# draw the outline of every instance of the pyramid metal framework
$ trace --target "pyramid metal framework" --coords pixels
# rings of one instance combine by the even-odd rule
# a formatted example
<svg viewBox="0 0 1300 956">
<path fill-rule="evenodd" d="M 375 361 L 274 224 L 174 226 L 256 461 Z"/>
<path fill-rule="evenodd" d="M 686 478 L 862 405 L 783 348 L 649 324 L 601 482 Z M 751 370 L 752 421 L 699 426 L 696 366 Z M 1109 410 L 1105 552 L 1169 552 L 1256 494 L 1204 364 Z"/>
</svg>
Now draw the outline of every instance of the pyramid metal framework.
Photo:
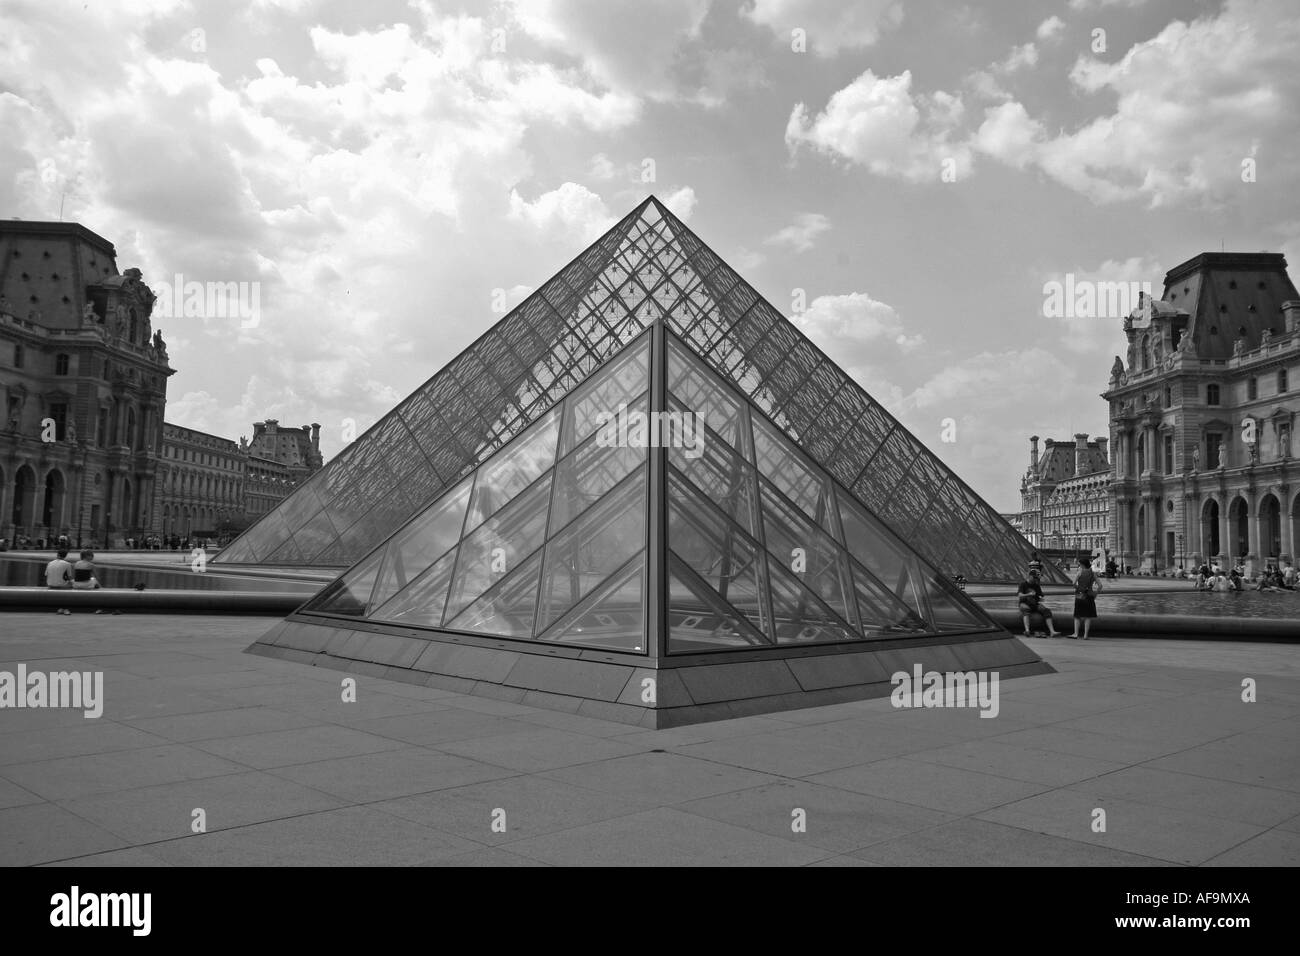
<svg viewBox="0 0 1300 956">
<path fill-rule="evenodd" d="M 651 327 L 665 330 L 663 372 L 679 361 L 710 387 L 740 403 L 752 434 L 729 441 L 720 432 L 704 443 L 709 449 L 730 450 L 765 476 L 758 495 L 780 493 L 783 505 L 801 511 L 807 489 L 783 484 L 796 461 L 834 491 L 838 520 L 824 501 L 810 516 L 841 550 L 851 550 L 856 518 L 881 524 L 921 561 L 923 578 L 935 569 L 973 581 L 1018 581 L 1029 560 L 1030 544 L 652 196 L 646 200 L 222 552 L 216 563 L 340 567 L 356 565 L 416 514 L 426 518 L 434 501 L 450 511 L 456 493 L 473 496 L 473 480 L 504 447 L 526 435 L 541 448 L 553 430 L 559 445 L 541 457 L 552 463 L 533 477 L 536 482 L 578 480 L 555 465 L 581 443 L 560 424 L 592 377 L 607 370 L 616 354 L 624 364 L 634 341 L 649 363 Z M 517 509 L 530 532 L 550 534 L 552 518 L 535 488 L 534 513 L 513 499 L 488 519 L 485 502 L 471 500 L 464 519 L 469 537 L 456 548 L 480 546 Z M 700 482 L 679 488 L 672 477 L 664 491 L 682 512 L 697 509 L 696 529 L 727 518 L 759 546 L 758 519 L 723 510 Z M 648 588 L 629 553 L 622 578 L 588 589 L 584 575 L 575 587 L 594 608 Z M 654 451 L 624 474 L 618 487 L 628 502 L 646 495 L 631 488 L 653 482 Z M 857 624 L 847 596 L 831 603 L 817 587 L 829 627 Z M 667 585 L 683 592 L 699 586 L 698 570 L 673 564 Z M 780 568 L 768 572 L 769 601 L 800 591 Z M 532 629 L 587 628 L 540 608 Z M 728 569 L 734 595 L 762 573 L 752 563 L 747 570 Z M 444 613 L 455 609 L 462 623 L 485 611 L 448 600 Z M 628 394 L 629 407 L 650 397 L 653 376 L 645 363 L 644 397 Z M 701 398 L 698 392 L 670 396 L 688 411 Z M 391 585 L 375 560 L 376 596 Z M 522 596 L 525 567 L 507 562 Z M 851 569 L 840 590 L 861 586 Z M 1066 578 L 1049 564 L 1046 577 L 1061 584 Z M 764 634 L 762 611 L 750 621 Z M 929 593 L 929 585 L 913 580 L 914 591 Z M 469 542 L 478 527 L 480 544 Z"/>
<path fill-rule="evenodd" d="M 403 528 L 298 610 L 298 615 L 362 619 L 370 624 L 522 640 L 655 656 L 828 644 L 998 629 L 983 612 L 807 457 L 757 408 L 708 369 L 684 342 L 657 322 L 546 415 L 409 521 Z"/>
</svg>

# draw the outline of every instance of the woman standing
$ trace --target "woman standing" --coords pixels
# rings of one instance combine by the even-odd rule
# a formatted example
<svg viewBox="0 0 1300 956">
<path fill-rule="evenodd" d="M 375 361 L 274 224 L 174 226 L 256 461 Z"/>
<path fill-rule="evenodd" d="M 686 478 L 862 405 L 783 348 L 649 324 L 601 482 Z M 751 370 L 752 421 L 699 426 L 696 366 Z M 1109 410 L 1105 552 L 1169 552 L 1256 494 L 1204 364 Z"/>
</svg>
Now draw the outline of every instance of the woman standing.
<svg viewBox="0 0 1300 956">
<path fill-rule="evenodd" d="M 1096 596 L 1101 591 L 1101 583 L 1087 562 L 1082 557 L 1079 561 L 1080 569 L 1075 579 L 1074 632 L 1071 638 L 1088 640 L 1092 620 L 1097 617 Z M 1083 635 L 1079 633 L 1081 621 L 1083 625 Z"/>
</svg>

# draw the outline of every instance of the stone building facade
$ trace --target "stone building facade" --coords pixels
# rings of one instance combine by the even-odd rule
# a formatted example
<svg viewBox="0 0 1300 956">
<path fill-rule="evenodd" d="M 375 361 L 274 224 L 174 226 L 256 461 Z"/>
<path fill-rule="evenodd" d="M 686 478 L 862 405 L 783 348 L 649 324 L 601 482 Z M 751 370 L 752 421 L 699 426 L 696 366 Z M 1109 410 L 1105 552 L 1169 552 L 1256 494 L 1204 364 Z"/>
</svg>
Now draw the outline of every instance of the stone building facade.
<svg viewBox="0 0 1300 956">
<path fill-rule="evenodd" d="M 1293 436 L 1300 405 L 1300 299 L 1281 254 L 1204 253 L 1169 271 L 1160 300 L 1145 299 L 1124 322 L 1129 348 L 1126 362 L 1117 356 L 1104 397 L 1109 404 L 1114 465 L 1111 545 L 1129 565 L 1156 572 L 1208 561 L 1245 565 L 1251 575 L 1283 559 L 1293 559 L 1300 530 L 1300 467 L 1293 456 Z"/>
<path fill-rule="evenodd" d="M 9 542 L 51 540 L 61 535 L 98 546 L 113 544 L 156 527 L 155 482 L 161 447 L 167 379 L 173 374 L 161 334 L 151 331 L 154 296 L 137 268 L 118 273 L 114 245 L 78 223 L 0 221 L 0 385 L 4 414 L 0 436 L 0 536 Z"/>
<path fill-rule="evenodd" d="M 170 423 L 165 423 L 163 458 L 160 468 L 160 525 L 162 536 L 187 538 L 193 535 L 218 538 L 230 533 L 242 520 L 248 456 L 236 441 Z"/>
<path fill-rule="evenodd" d="M 1076 433 L 1072 442 L 1047 439 L 1040 457 L 1039 436 L 1031 436 L 1030 464 L 1022 478 L 1020 530 L 1035 547 L 1093 553 L 1105 550 L 1109 533 L 1111 471 L 1107 453 L 1108 439 L 1102 437 L 1089 442 L 1087 433 Z"/>
</svg>

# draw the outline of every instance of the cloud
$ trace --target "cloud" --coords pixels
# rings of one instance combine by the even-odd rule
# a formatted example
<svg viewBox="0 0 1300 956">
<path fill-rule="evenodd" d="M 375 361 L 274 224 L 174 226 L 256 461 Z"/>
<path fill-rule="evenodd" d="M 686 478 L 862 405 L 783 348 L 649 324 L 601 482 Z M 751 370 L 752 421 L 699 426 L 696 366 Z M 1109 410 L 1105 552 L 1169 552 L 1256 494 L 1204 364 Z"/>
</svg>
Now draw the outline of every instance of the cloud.
<svg viewBox="0 0 1300 956">
<path fill-rule="evenodd" d="M 972 142 L 976 149 L 1018 169 L 1023 168 L 1036 159 L 1044 134 L 1042 125 L 1029 117 L 1023 105 L 1013 101 L 985 110 L 985 119 L 977 131 Z"/>
<path fill-rule="evenodd" d="M 533 38 L 562 53 L 577 58 L 588 75 L 609 90 L 660 100 L 678 99 L 679 86 L 673 74 L 674 63 L 683 46 L 698 37 L 710 0 L 662 0 L 653 4 L 638 0 L 512 0 L 513 15 L 519 26 Z"/>
<path fill-rule="evenodd" d="M 1019 168 L 1030 161 L 1063 185 L 1101 203 L 1139 200 L 1154 208 L 1190 201 L 1206 207 L 1243 198 L 1242 160 L 1255 157 L 1276 183 L 1300 184 L 1300 145 L 1293 133 L 1300 110 L 1300 73 L 1294 69 L 1295 50 L 1300 47 L 1300 26 L 1283 0 L 1229 0 L 1221 13 L 1186 22 L 1176 20 L 1151 39 L 1134 45 L 1114 64 L 1081 56 L 1069 75 L 1081 94 L 1106 94 L 1117 98 L 1113 112 L 1096 117 L 1073 132 L 1048 137 L 1042 123 L 1029 118 L 1022 107 L 991 117 L 996 123 L 976 139 L 980 149 Z"/>
<path fill-rule="evenodd" d="M 1022 69 L 1035 66 L 1038 61 L 1038 51 L 1036 45 L 1032 42 L 1028 42 L 1013 48 L 1005 58 L 993 67 L 995 71 L 1004 74 L 1014 73 Z"/>
<path fill-rule="evenodd" d="M 532 202 L 525 201 L 516 190 L 511 190 L 509 218 L 526 223 L 536 230 L 551 236 L 568 236 L 588 245 L 611 227 L 615 220 L 601 197 L 579 184 L 568 181 L 555 189 L 540 195 Z"/>
<path fill-rule="evenodd" d="M 808 50 L 818 57 L 832 57 L 846 50 L 869 47 L 876 43 L 882 32 L 900 23 L 903 15 L 902 4 L 892 0 L 857 0 L 849 4 L 839 0 L 754 0 L 753 4 L 743 12 L 754 22 L 769 29 L 781 43 L 790 44 L 794 28 L 805 31 Z"/>
<path fill-rule="evenodd" d="M 824 215 L 817 213 L 805 213 L 798 216 L 794 223 L 785 227 L 763 240 L 768 245 L 787 246 L 797 252 L 806 252 L 814 247 L 817 237 L 831 228 L 830 220 Z"/>
<path fill-rule="evenodd" d="M 848 366 L 863 365 L 879 358 L 881 346 L 891 346 L 903 352 L 912 351 L 925 342 L 922 335 L 908 336 L 903 322 L 894 308 L 863 293 L 819 296 L 813 300 L 805 311 L 794 316 L 794 323 L 827 353 L 836 356 Z"/>
<path fill-rule="evenodd" d="M 697 197 L 692 187 L 684 186 L 671 192 L 662 200 L 665 206 L 684 223 L 689 223 L 697 203 Z"/>
<path fill-rule="evenodd" d="M 1069 316 L 1042 316 L 1039 320 L 1056 327 L 1051 333 L 1053 340 L 1072 353 L 1093 355 L 1102 358 L 1107 354 L 1123 354 L 1128 345 L 1122 329 L 1123 315 L 1100 315 L 1111 310 L 1113 295 L 1108 291 L 1122 284 L 1126 294 L 1149 283 L 1153 295 L 1158 297 L 1162 292 L 1164 271 L 1155 260 L 1140 255 L 1121 260 L 1106 260 L 1094 268 L 1075 267 L 1068 274 L 1073 277 L 1073 287 L 1078 291 L 1086 283 L 1091 285 L 1099 314 L 1089 317 Z M 1066 286 L 1067 273 L 1042 273 L 1032 280 L 1040 290 L 1050 281 Z M 1128 295 L 1127 299 L 1136 308 L 1137 295 Z"/>
<path fill-rule="evenodd" d="M 941 92 L 914 96 L 911 92 L 912 77 L 909 70 L 895 77 L 878 77 L 869 69 L 844 88 L 833 94 L 822 112 L 813 117 L 802 101 L 793 108 L 787 124 L 785 140 L 792 153 L 802 145 L 829 157 L 865 167 L 877 175 L 914 181 L 938 181 L 946 159 L 954 159 L 959 176 L 970 170 L 970 152 L 966 144 L 954 138 L 964 112 L 960 97 Z"/>
<path fill-rule="evenodd" d="M 1040 23 L 1036 30 L 1036 36 L 1038 40 L 1046 42 L 1054 40 L 1059 37 L 1065 27 L 1065 22 L 1058 16 L 1053 15 Z"/>
</svg>

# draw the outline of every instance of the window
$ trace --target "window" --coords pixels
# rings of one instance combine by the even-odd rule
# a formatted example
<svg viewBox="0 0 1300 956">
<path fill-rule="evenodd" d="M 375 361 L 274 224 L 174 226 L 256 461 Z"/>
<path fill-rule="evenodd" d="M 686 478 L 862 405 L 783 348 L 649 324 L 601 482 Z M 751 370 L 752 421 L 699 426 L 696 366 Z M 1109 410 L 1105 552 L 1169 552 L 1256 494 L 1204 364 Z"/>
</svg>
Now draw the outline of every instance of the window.
<svg viewBox="0 0 1300 956">
<path fill-rule="evenodd" d="M 56 428 L 55 439 L 61 441 L 66 438 L 66 428 L 68 407 L 66 403 L 61 402 L 50 404 L 50 417 L 55 422 Z"/>
<path fill-rule="evenodd" d="M 55 374 L 59 376 L 65 376 L 69 374 L 69 355 L 62 353 L 58 353 L 55 358 Z"/>
<path fill-rule="evenodd" d="M 1173 475 L 1174 455 L 1173 436 L 1165 436 L 1164 443 L 1164 474 L 1169 475 Z"/>
<path fill-rule="evenodd" d="M 1163 407 L 1167 409 L 1172 407 L 1172 389 L 1167 386 L 1164 390 L 1164 403 Z"/>
<path fill-rule="evenodd" d="M 1277 374 L 1277 389 L 1279 394 L 1286 393 L 1289 387 L 1288 380 L 1288 370 L 1284 368 L 1279 370 Z"/>
<path fill-rule="evenodd" d="M 1258 378 L 1253 376 L 1247 380 L 1247 399 L 1252 402 L 1258 398 Z"/>
<path fill-rule="evenodd" d="M 1206 454 L 1205 458 L 1207 470 L 1217 468 L 1221 465 L 1220 458 L 1220 449 L 1222 441 L 1222 434 L 1217 432 L 1206 432 Z"/>
<path fill-rule="evenodd" d="M 100 447 L 106 447 L 108 436 L 108 415 L 109 413 L 107 408 L 101 408 L 98 414 L 97 433 L 97 445 Z"/>
<path fill-rule="evenodd" d="M 14 368 L 24 368 L 24 352 L 22 344 L 14 344 Z"/>
<path fill-rule="evenodd" d="M 1220 405 L 1220 386 L 1216 384 L 1210 384 L 1206 386 L 1206 405 Z"/>
</svg>

